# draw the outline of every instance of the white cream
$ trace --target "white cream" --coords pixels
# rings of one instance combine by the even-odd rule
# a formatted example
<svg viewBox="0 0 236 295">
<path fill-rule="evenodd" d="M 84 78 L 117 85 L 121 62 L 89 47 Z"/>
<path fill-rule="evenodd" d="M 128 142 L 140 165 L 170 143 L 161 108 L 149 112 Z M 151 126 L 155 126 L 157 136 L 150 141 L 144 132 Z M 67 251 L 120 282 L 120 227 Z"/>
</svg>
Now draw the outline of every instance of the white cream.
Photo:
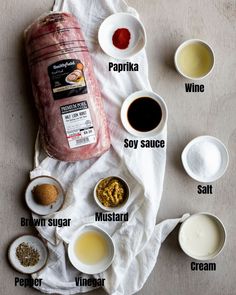
<svg viewBox="0 0 236 295">
<path fill-rule="evenodd" d="M 185 221 L 181 228 L 179 238 L 180 244 L 185 253 L 194 258 L 203 260 L 213 258 L 221 249 L 223 245 L 224 241 L 223 231 L 220 224 L 214 216 L 202 214 L 198 214 L 192 216 Z"/>
</svg>

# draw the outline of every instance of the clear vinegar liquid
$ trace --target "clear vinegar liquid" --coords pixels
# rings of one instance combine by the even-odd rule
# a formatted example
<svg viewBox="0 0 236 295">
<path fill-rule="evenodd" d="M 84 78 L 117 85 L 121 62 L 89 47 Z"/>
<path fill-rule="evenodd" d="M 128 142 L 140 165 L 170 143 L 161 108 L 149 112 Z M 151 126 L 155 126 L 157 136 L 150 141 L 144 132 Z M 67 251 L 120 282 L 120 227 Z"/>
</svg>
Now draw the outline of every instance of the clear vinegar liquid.
<svg viewBox="0 0 236 295">
<path fill-rule="evenodd" d="M 89 231 L 80 235 L 77 240 L 75 244 L 75 253 L 77 257 L 82 263 L 87 264 L 96 264 L 98 263 L 108 256 L 108 250 L 109 252 L 108 244 L 106 240 L 102 234 L 96 231 Z"/>
<path fill-rule="evenodd" d="M 183 74 L 192 78 L 200 78 L 204 76 L 209 73 L 213 65 L 213 57 L 212 53 L 209 48 L 205 45 L 201 43 L 193 43 L 188 45 L 187 45 L 181 49 L 177 57 L 177 62 L 180 70 Z"/>
</svg>

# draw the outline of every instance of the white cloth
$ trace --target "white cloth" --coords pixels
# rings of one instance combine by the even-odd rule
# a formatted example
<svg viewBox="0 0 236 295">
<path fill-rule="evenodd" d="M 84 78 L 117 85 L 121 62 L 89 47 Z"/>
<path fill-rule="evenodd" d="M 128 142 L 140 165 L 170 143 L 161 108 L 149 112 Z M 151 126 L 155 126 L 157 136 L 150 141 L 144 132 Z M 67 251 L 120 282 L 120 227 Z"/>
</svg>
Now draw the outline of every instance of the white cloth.
<svg viewBox="0 0 236 295">
<path fill-rule="evenodd" d="M 37 227 L 39 233 L 47 240 L 50 253 L 47 266 L 32 277 L 43 279 L 42 286 L 37 289 L 45 293 L 72 294 L 89 291 L 94 288 L 75 286 L 75 277 L 80 274 L 68 261 L 66 246 L 76 229 L 83 224 L 94 222 L 95 211 L 100 211 L 93 199 L 92 191 L 95 184 L 100 178 L 112 175 L 119 175 L 126 179 L 130 186 L 131 194 L 126 210 L 129 214 L 129 222 L 95 222 L 112 236 L 116 248 L 116 254 L 112 266 L 98 277 L 105 278 L 105 290 L 111 295 L 127 295 L 136 293 L 142 287 L 155 265 L 161 243 L 174 228 L 181 219 L 167 220 L 155 226 L 157 212 L 159 207 L 162 193 L 166 158 L 166 149 L 124 149 L 124 138 L 136 139 L 126 132 L 121 124 L 119 115 L 122 102 L 129 95 L 135 91 L 144 89 L 152 90 L 148 79 L 148 66 L 145 50 L 129 61 L 139 63 L 139 72 L 124 72 L 120 73 L 108 72 L 108 61 L 115 61 L 102 52 L 97 41 L 97 34 L 99 26 L 106 17 L 116 12 L 128 12 L 138 16 L 136 11 L 128 6 L 121 0 L 55 0 L 54 11 L 67 11 L 72 13 L 78 18 L 93 60 L 95 73 L 100 85 L 110 128 L 112 148 L 99 158 L 73 163 L 61 162 L 47 157 L 39 164 L 40 153 L 36 144 L 35 161 L 37 166 L 31 173 L 31 178 L 41 175 L 52 175 L 60 181 L 66 192 L 66 201 L 61 211 L 51 215 L 47 218 L 72 218 L 72 226 L 61 228 Z M 157 138 L 167 140 L 167 125 L 165 129 Z"/>
</svg>

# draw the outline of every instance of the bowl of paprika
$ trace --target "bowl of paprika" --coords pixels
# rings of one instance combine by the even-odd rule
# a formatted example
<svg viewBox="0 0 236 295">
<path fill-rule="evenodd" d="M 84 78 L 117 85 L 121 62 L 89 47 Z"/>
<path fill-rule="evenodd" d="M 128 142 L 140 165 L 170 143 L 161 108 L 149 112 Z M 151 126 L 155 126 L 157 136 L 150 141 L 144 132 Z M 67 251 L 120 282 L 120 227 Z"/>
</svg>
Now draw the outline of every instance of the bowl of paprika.
<svg viewBox="0 0 236 295">
<path fill-rule="evenodd" d="M 146 34 L 145 29 L 142 23 L 138 18 L 133 15 L 129 13 L 117 13 L 113 14 L 104 20 L 99 29 L 98 36 L 99 43 L 103 51 L 108 55 L 116 59 L 127 59 L 137 54 L 145 47 L 146 43 Z"/>
</svg>

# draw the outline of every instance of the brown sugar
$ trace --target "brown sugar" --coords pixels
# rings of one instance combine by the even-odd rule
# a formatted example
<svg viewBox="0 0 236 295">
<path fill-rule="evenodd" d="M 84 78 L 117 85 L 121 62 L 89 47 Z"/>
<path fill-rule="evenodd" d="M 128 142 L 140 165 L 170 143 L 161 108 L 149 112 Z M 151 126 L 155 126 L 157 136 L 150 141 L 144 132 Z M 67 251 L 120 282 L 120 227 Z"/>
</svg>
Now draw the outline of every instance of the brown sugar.
<svg viewBox="0 0 236 295">
<path fill-rule="evenodd" d="M 58 197 L 58 190 L 56 186 L 51 184 L 40 184 L 42 185 L 37 185 L 33 190 L 32 192 L 36 202 L 41 205 L 50 205 L 56 201 Z"/>
</svg>

